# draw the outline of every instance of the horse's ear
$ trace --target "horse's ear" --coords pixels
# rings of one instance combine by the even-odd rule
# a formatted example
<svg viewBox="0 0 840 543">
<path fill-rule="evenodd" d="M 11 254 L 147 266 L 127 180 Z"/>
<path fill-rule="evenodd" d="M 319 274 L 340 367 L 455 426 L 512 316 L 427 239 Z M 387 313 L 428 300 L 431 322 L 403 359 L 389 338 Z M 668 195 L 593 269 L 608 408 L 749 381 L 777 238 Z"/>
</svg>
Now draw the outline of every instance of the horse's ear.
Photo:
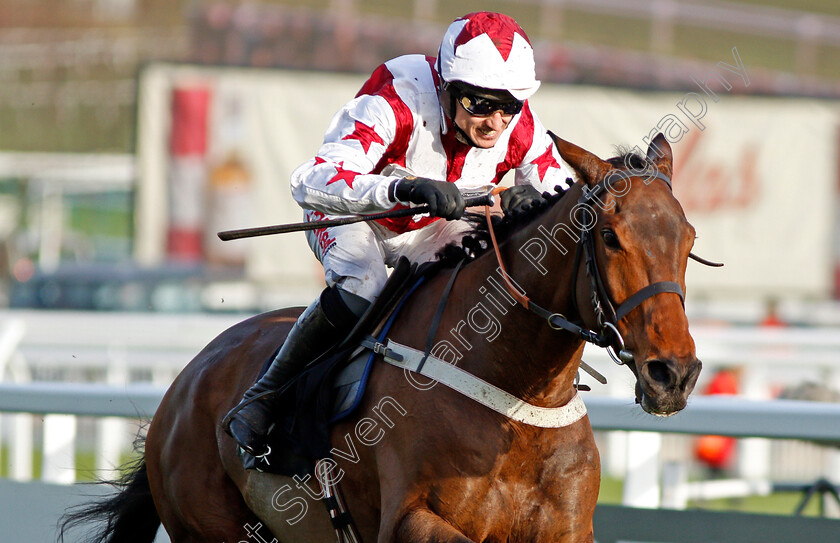
<svg viewBox="0 0 840 543">
<path fill-rule="evenodd" d="M 647 152 L 647 160 L 655 165 L 660 173 L 671 178 L 673 170 L 673 157 L 670 145 L 665 137 L 662 133 L 658 133 L 652 140 Z"/>
<path fill-rule="evenodd" d="M 589 186 L 593 186 L 601 181 L 606 174 L 613 168 L 610 164 L 602 160 L 595 155 L 576 145 L 560 138 L 550 131 L 548 133 L 554 142 L 561 156 L 579 175 Z"/>
</svg>

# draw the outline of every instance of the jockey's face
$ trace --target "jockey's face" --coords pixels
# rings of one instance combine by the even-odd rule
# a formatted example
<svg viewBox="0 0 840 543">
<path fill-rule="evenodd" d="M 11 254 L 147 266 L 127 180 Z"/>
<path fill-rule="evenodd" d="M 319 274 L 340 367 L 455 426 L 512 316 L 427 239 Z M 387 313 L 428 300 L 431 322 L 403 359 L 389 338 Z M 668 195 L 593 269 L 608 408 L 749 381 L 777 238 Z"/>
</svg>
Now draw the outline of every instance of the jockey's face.
<svg viewBox="0 0 840 543">
<path fill-rule="evenodd" d="M 460 129 L 464 131 L 476 146 L 480 148 L 490 148 L 494 146 L 512 119 L 514 115 L 504 115 L 500 109 L 487 116 L 476 116 L 469 113 L 460 104 L 455 107 L 455 116 L 454 121 Z"/>
</svg>

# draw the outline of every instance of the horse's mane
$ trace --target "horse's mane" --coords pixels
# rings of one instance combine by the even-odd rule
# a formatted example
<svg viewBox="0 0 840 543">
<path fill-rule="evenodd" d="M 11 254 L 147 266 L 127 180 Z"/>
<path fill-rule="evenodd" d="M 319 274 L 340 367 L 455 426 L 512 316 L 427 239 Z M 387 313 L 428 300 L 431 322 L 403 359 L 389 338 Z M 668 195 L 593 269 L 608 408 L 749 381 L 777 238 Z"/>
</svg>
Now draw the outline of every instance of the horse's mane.
<svg viewBox="0 0 840 543">
<path fill-rule="evenodd" d="M 491 238 L 485 215 L 476 213 L 467 213 L 462 220 L 470 222 L 473 226 L 471 231 L 458 243 L 452 243 L 444 247 L 438 254 L 438 261 L 442 267 L 453 267 L 462 260 L 471 261 L 480 256 L 491 247 Z M 566 191 L 562 186 L 556 185 L 554 193 L 546 192 L 542 193 L 543 199 L 529 210 L 516 216 L 506 216 L 494 215 L 491 219 L 496 239 L 500 243 L 523 225 L 531 222 L 541 215 L 563 197 Z M 623 169 L 628 166 L 633 169 L 643 170 L 647 163 L 647 159 L 641 155 L 624 147 L 617 147 L 617 155 L 605 161 L 617 169 Z M 570 186 L 574 183 L 570 177 L 566 181 Z"/>
<path fill-rule="evenodd" d="M 447 244 L 438 254 L 439 263 L 444 267 L 452 267 L 462 260 L 470 261 L 476 259 L 489 249 L 492 245 L 490 231 L 484 214 L 476 213 L 467 213 L 462 219 L 472 224 L 472 230 L 458 242 Z M 558 184 L 554 193 L 544 192 L 540 201 L 526 212 L 515 216 L 492 215 L 491 220 L 495 237 L 499 243 L 506 239 L 521 226 L 530 222 L 547 210 L 565 194 L 565 190 Z"/>
</svg>

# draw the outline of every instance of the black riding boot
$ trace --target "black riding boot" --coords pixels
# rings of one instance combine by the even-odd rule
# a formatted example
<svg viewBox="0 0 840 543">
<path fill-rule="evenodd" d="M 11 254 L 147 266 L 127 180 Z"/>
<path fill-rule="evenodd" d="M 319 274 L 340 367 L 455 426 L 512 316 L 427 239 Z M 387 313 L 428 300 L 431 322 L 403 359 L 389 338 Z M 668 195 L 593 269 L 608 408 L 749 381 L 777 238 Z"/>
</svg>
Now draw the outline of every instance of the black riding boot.
<svg viewBox="0 0 840 543">
<path fill-rule="evenodd" d="M 267 392 L 278 390 L 303 370 L 306 365 L 333 347 L 345 337 L 356 323 L 368 304 L 363 298 L 329 287 L 301 314 L 266 372 L 244 395 L 240 403 L 231 411 L 233 415 L 226 430 L 238 442 L 242 449 L 254 456 L 260 456 L 266 452 L 266 438 L 273 424 L 273 417 L 277 394 L 267 394 L 250 402 L 254 397 Z M 351 308 L 345 300 L 350 301 Z"/>
</svg>

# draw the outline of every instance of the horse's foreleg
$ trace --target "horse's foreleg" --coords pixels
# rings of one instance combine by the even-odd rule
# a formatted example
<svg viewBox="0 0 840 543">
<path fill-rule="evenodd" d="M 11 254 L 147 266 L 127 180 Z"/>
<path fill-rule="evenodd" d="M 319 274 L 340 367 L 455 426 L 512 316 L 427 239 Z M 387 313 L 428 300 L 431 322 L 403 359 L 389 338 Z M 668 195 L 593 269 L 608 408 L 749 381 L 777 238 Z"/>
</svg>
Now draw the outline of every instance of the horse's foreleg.
<svg viewBox="0 0 840 543">
<path fill-rule="evenodd" d="M 418 543 L 422 542 L 451 543 L 476 543 L 465 536 L 439 516 L 426 509 L 418 509 L 407 513 L 399 523 L 391 540 L 384 540 L 381 536 L 379 543 Z"/>
</svg>

